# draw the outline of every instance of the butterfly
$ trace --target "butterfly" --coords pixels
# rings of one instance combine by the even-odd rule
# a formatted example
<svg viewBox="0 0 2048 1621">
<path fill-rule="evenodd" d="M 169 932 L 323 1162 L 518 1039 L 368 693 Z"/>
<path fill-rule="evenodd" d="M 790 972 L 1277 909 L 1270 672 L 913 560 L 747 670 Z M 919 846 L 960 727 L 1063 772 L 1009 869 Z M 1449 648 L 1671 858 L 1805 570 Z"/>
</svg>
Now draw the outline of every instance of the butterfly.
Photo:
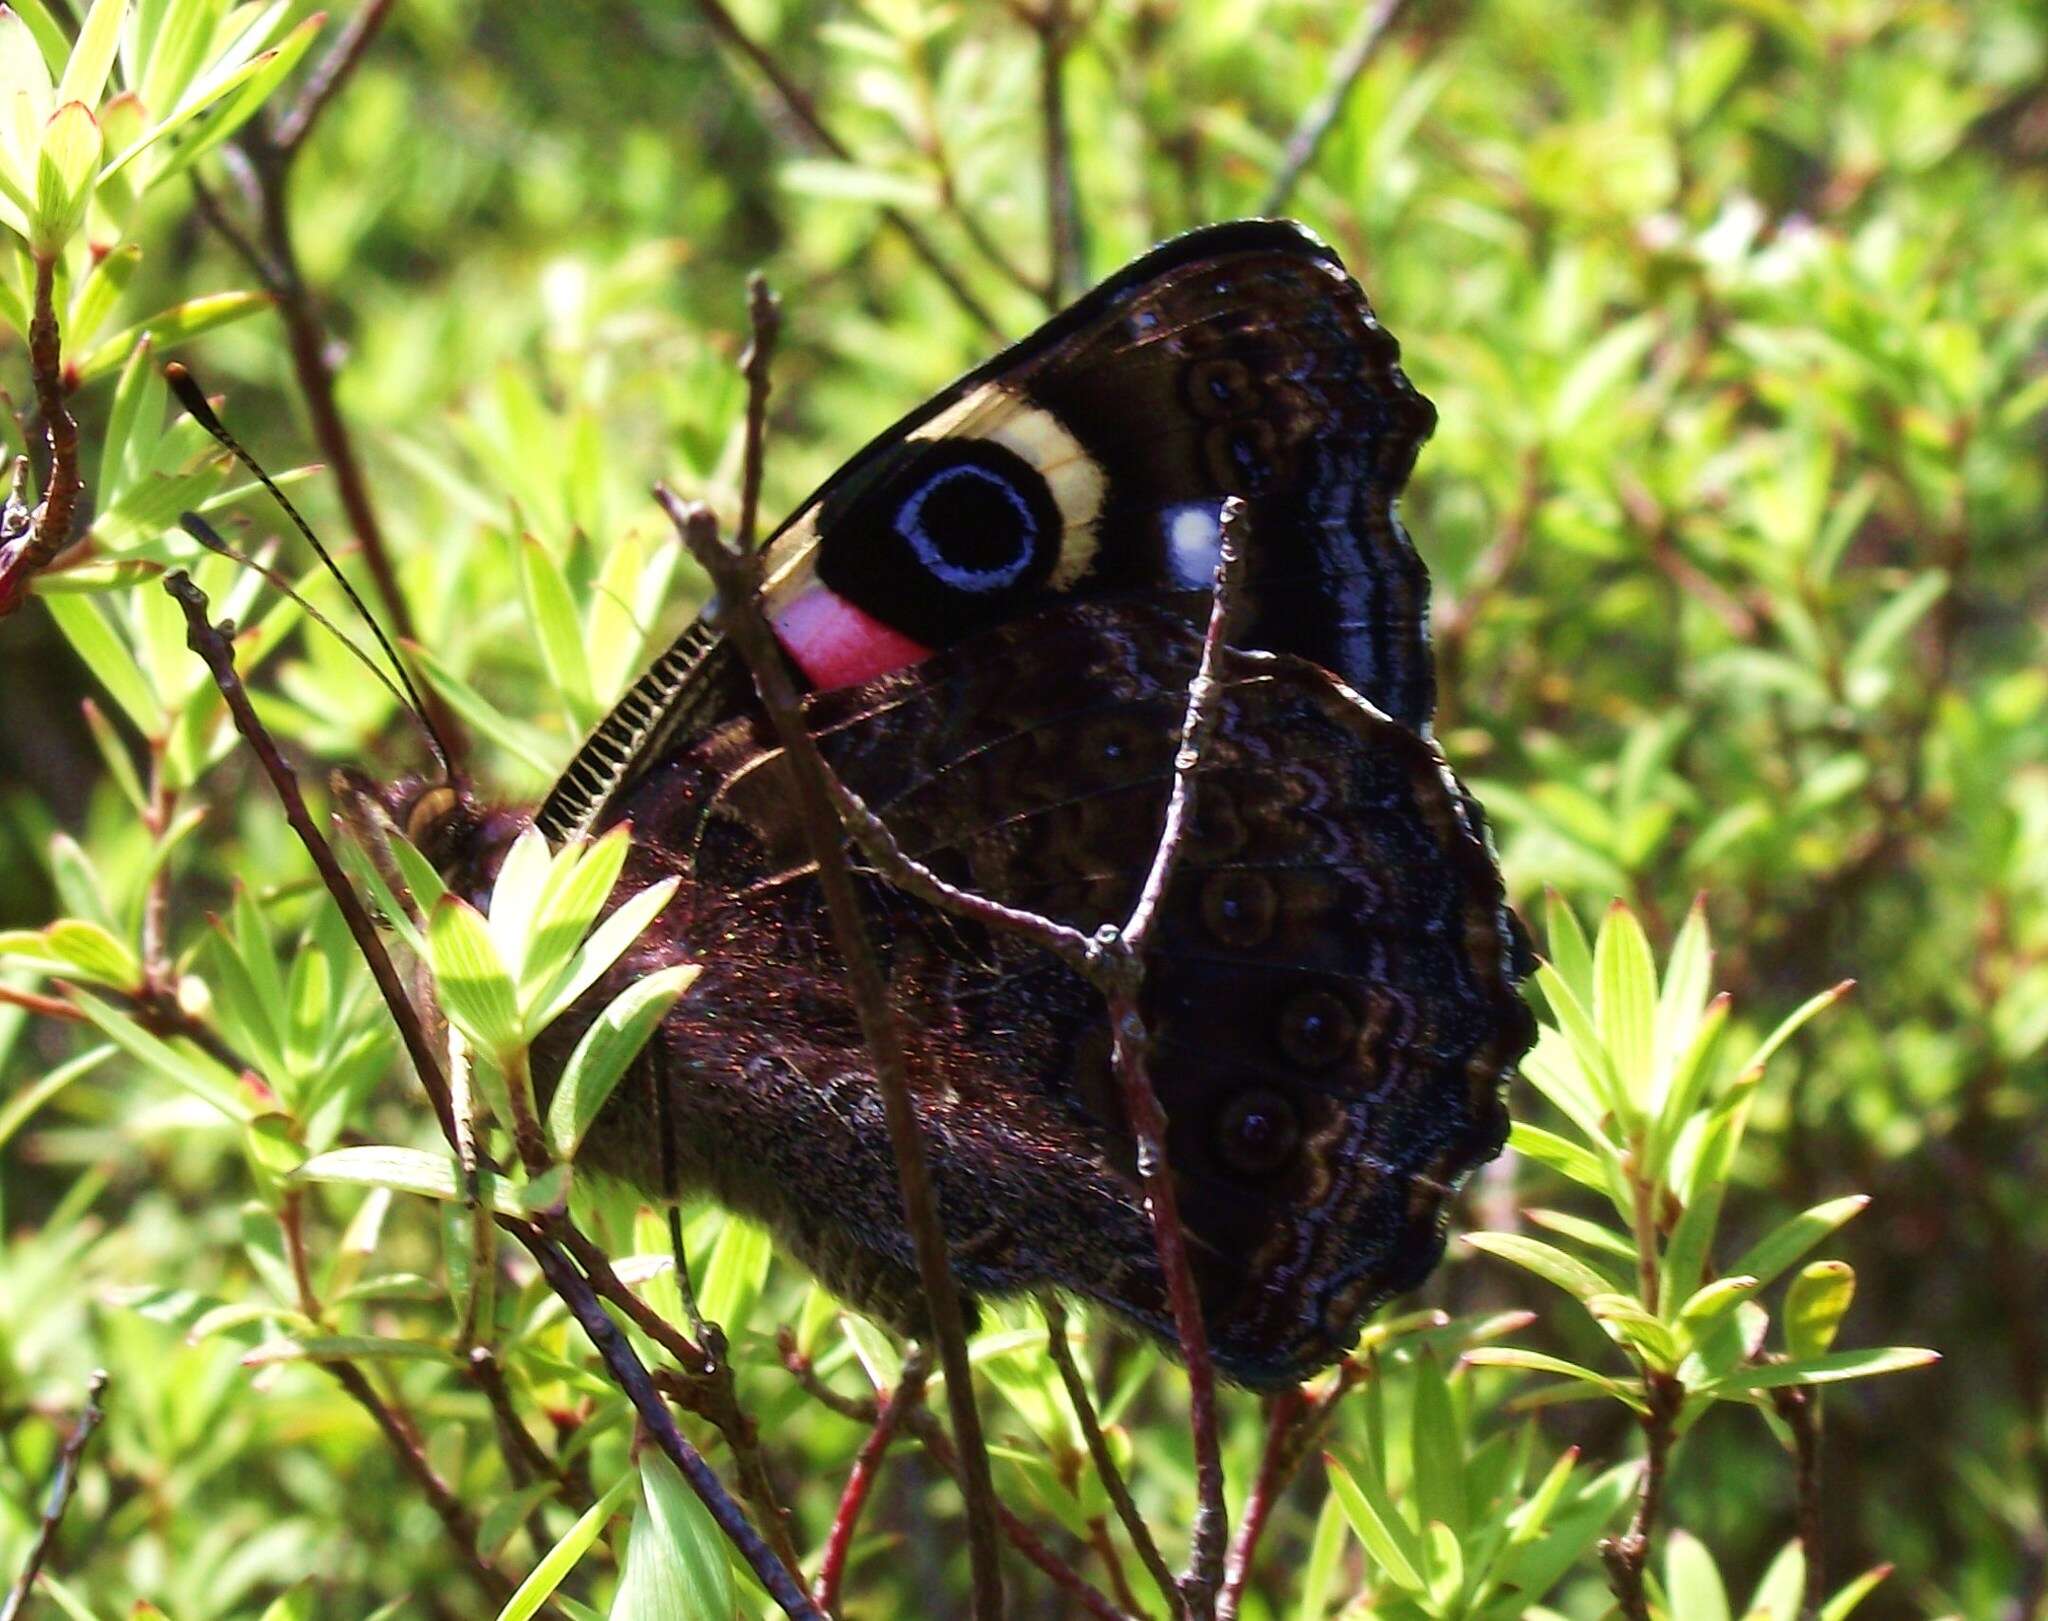
<svg viewBox="0 0 2048 1621">
<path fill-rule="evenodd" d="M 1219 724 L 1200 765 L 1191 838 L 1151 939 L 1143 1004 L 1194 1272 L 1218 1369 L 1253 1388 L 1295 1382 L 1347 1353 L 1372 1307 L 1423 1280 L 1442 1252 L 1446 1199 L 1505 1140 L 1504 1084 L 1534 1034 L 1517 989 L 1523 954 L 1481 816 L 1433 741 L 1427 576 L 1394 508 L 1435 412 L 1400 370 L 1398 349 L 1331 248 L 1291 222 L 1245 221 L 1198 230 L 1155 249 L 885 431 L 816 491 L 766 544 L 763 608 L 806 693 L 806 720 L 832 767 L 884 820 L 905 850 L 954 883 L 1086 930 L 1126 916 L 1154 850 L 1210 601 L 1225 498 L 1242 498 L 1251 530 Z M 702 1193 L 759 1222 L 842 1299 L 911 1333 L 924 1323 L 887 1129 L 780 749 L 737 654 L 709 615 L 684 632 L 585 742 L 531 821 L 557 843 L 630 821 L 632 845 L 620 896 L 675 876 L 678 894 L 613 971 L 535 1050 L 544 1090 L 590 1018 L 632 979 L 684 960 L 703 969 L 621 1084 L 585 1145 L 586 1158 L 664 1200 Z M 1087 1298 L 1170 1342 L 1171 1316 L 1113 1079 L 1102 999 L 1071 969 L 1035 947 L 937 911 L 859 867 L 867 914 L 909 1053 L 912 1086 L 956 1277 L 972 1296 L 1052 1289 Z M 414 788 L 391 808 L 461 889 L 481 895 L 519 819 Z"/>
</svg>

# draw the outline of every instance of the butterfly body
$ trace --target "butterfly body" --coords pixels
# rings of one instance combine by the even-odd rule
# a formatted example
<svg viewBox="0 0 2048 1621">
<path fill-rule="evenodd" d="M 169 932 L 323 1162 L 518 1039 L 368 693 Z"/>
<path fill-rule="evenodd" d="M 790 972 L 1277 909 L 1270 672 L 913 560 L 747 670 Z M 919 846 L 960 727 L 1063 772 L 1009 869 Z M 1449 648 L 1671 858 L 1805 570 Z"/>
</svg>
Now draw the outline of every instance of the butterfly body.
<svg viewBox="0 0 2048 1621">
<path fill-rule="evenodd" d="M 1219 1368 L 1253 1386 L 1291 1382 L 1344 1354 L 1371 1305 L 1425 1276 L 1440 1251 L 1444 1198 L 1505 1136 L 1500 1086 L 1531 1037 L 1517 993 L 1514 932 L 1479 816 L 1431 741 L 1425 577 L 1393 506 L 1432 415 L 1334 254 L 1294 227 L 1249 221 L 1169 243 L 892 429 L 818 492 L 768 547 L 764 609 L 810 693 L 806 720 L 833 767 L 914 855 L 957 884 L 1086 930 L 1123 918 L 1152 859 L 1208 605 L 1221 500 L 1242 497 L 1251 520 L 1242 627 L 1224 658 L 1220 724 L 1196 775 L 1195 824 L 1148 953 L 1144 1008 L 1195 1270 Z M 681 960 L 704 968 L 615 1095 L 587 1144 L 592 1160 L 665 1197 L 700 1190 L 757 1219 L 842 1296 L 914 1332 L 922 1321 L 886 1125 L 781 753 L 735 656 L 708 621 L 684 636 L 586 746 L 536 819 L 555 838 L 630 821 L 635 839 L 621 894 L 674 876 L 677 899 L 535 1054 L 538 1077 L 557 1073 L 583 1022 L 634 977 Z M 1101 999 L 1071 969 L 1018 939 L 958 921 L 863 872 L 865 910 L 910 1057 L 910 1079 L 956 1274 L 973 1294 L 1056 1288 L 1087 1296 L 1170 1338 L 1170 1316 L 1111 1072 Z M 442 842 L 450 864 L 482 883 L 489 860 L 477 836 Z"/>
</svg>

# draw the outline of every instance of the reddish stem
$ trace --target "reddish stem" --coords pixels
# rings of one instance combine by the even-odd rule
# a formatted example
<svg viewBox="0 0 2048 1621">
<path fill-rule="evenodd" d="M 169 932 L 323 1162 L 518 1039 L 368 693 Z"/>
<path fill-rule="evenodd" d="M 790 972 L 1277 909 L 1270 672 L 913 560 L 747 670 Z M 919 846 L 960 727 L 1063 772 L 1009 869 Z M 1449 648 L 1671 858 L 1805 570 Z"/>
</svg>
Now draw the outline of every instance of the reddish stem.
<svg viewBox="0 0 2048 1621">
<path fill-rule="evenodd" d="M 922 1400 L 929 1367 L 920 1355 L 906 1360 L 899 1383 L 882 1404 L 874 1424 L 860 1448 L 846 1482 L 830 1531 L 820 1572 L 813 1586 L 813 1597 L 821 1609 L 836 1615 L 847 1557 L 858 1524 L 882 1462 L 910 1407 Z"/>
</svg>

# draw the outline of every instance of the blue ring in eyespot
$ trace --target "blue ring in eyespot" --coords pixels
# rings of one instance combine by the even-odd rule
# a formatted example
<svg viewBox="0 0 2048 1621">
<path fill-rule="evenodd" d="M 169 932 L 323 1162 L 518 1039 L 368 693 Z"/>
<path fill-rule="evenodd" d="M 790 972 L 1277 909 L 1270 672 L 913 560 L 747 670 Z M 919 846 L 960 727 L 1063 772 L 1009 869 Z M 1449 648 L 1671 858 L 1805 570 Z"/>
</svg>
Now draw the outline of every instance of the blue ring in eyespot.
<svg viewBox="0 0 2048 1621">
<path fill-rule="evenodd" d="M 897 514 L 894 527 L 933 576 L 957 590 L 974 593 L 1001 590 L 1016 583 L 1032 565 L 1039 537 L 1039 519 L 1022 493 L 1003 474 L 970 462 L 951 465 L 931 475 L 904 501 Z M 1019 521 L 1019 552 L 1014 559 L 997 567 L 985 569 L 966 568 L 946 557 L 921 520 L 926 501 L 943 487 L 963 478 L 975 479 L 997 489 Z"/>
</svg>

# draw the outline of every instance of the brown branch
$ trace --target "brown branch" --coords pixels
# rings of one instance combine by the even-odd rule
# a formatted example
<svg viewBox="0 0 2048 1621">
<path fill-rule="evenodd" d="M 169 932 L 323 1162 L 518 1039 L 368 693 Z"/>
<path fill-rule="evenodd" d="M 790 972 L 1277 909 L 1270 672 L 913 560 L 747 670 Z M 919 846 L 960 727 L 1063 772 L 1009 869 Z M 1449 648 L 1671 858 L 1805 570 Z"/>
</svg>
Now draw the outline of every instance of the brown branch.
<svg viewBox="0 0 2048 1621">
<path fill-rule="evenodd" d="M 1602 1539 L 1599 1549 L 1619 1611 L 1626 1621 L 1650 1621 L 1650 1607 L 1643 1579 L 1651 1543 L 1660 1517 L 1676 1420 L 1683 1405 L 1684 1388 L 1674 1377 L 1646 1368 L 1644 1384 L 1648 1410 L 1640 1418 L 1646 1441 L 1646 1463 L 1630 1528 L 1621 1536 Z"/>
<path fill-rule="evenodd" d="M 1299 180 L 1313 161 L 1375 51 L 1404 6 L 1405 0 L 1375 0 L 1361 10 L 1355 29 L 1340 48 L 1330 67 L 1330 80 L 1322 95 L 1306 110 L 1288 140 L 1279 169 L 1260 209 L 1268 217 L 1280 215 L 1288 206 Z"/>
<path fill-rule="evenodd" d="M 293 105 L 273 121 L 269 139 L 286 156 L 293 154 L 304 144 L 314 124 L 359 65 L 393 7 L 394 0 L 368 0 L 349 23 L 307 81 Z"/>
<path fill-rule="evenodd" d="M 846 1482 L 830 1531 L 820 1571 L 812 1589 L 815 1602 L 828 1613 L 836 1613 L 849 1549 L 863 1509 L 889 1447 L 910 1408 L 922 1401 L 929 1372 L 929 1356 L 918 1348 L 905 1359 L 897 1387 L 881 1403 L 874 1425 L 859 1449 Z"/>
<path fill-rule="evenodd" d="M 1301 1450 L 1292 1443 L 1295 1433 L 1312 1410 L 1304 1392 L 1297 1388 L 1280 1392 L 1269 1402 L 1267 1436 L 1258 1471 L 1225 1562 L 1224 1579 L 1217 1610 L 1219 1621 L 1236 1621 L 1256 1552 L 1275 1503 L 1291 1481 Z"/>
<path fill-rule="evenodd" d="M 254 233 L 238 224 L 195 175 L 192 183 L 199 211 L 271 295 L 285 331 L 295 375 L 322 458 L 332 470 L 342 507 L 399 639 L 417 642 L 420 636 L 405 599 L 353 437 L 336 403 L 335 366 L 314 293 L 303 278 L 290 225 L 288 199 L 291 166 L 317 121 L 359 65 L 391 8 L 392 0 L 368 0 L 307 82 L 294 107 L 276 119 L 254 121 L 237 136 L 232 149 L 243 158 L 242 184 L 257 217 Z M 435 726 L 454 743 L 461 737 L 441 702 L 429 693 Z"/>
<path fill-rule="evenodd" d="M 451 1149 L 458 1140 L 447 1079 L 379 936 L 306 807 L 298 782 L 256 714 L 236 669 L 230 636 L 208 620 L 208 601 L 183 571 L 172 571 L 164 583 L 186 614 L 189 646 L 205 661 L 238 729 L 269 778 L 292 826 L 340 911 L 398 1028 Z M 592 1340 L 612 1377 L 635 1408 L 648 1431 L 696 1491 L 717 1524 L 786 1614 L 801 1621 L 823 1621 L 784 1562 L 778 1559 L 678 1427 L 648 1373 L 599 1302 L 588 1278 L 572 1264 L 552 1234 L 527 1221 L 500 1217 L 500 1223 L 534 1255 L 544 1275 Z M 574 1231 L 565 1217 L 554 1224 L 568 1234 Z"/>
<path fill-rule="evenodd" d="M 79 433 L 66 403 L 59 324 L 54 305 L 55 256 L 37 256 L 29 337 L 31 377 L 50 457 L 42 501 L 24 527 L 17 516 L 0 548 L 0 618 L 20 607 L 34 579 L 69 542 L 78 501 L 85 488 L 79 469 Z"/>
<path fill-rule="evenodd" d="M 1823 1553 L 1823 1507 L 1820 1451 L 1819 1390 L 1814 1387 L 1785 1387 L 1772 1392 L 1774 1406 L 1792 1433 L 1795 1475 L 1796 1529 L 1806 1564 L 1800 1614 L 1809 1621 L 1816 1615 L 1826 1589 Z"/>
<path fill-rule="evenodd" d="M 1037 37 L 1043 150 L 1043 182 L 1047 215 L 1048 270 L 1043 295 L 1048 308 L 1056 311 L 1084 280 L 1084 241 L 1073 177 L 1064 82 L 1066 60 L 1076 33 L 1070 0 L 1039 0 L 1014 8 Z"/>
<path fill-rule="evenodd" d="M 1177 1612 L 1182 1605 L 1178 1586 L 1110 1453 L 1096 1410 L 1067 1340 L 1067 1315 L 1065 1305 L 1056 1295 L 1046 1295 L 1040 1302 L 1047 1326 L 1048 1350 L 1078 1417 L 1091 1462 L 1134 1549 L 1166 1601 L 1170 1612 Z M 1112 1565 L 1112 1576 L 1120 1574 Z"/>
<path fill-rule="evenodd" d="M 307 806 L 296 777 L 258 717 L 234 662 L 231 626 L 216 626 L 209 621 L 207 599 L 182 569 L 166 575 L 163 585 L 185 612 L 188 629 L 187 645 L 205 661 L 237 727 L 273 785 L 289 823 L 313 862 L 365 959 L 377 988 L 396 1017 L 402 1041 L 432 1105 L 445 1138 L 453 1145 L 457 1133 L 445 1074 L 412 1009 L 406 987 L 376 933 L 374 925 Z"/>
<path fill-rule="evenodd" d="M 1235 496 L 1222 503 L 1219 553 L 1210 615 L 1197 672 L 1189 686 L 1181 743 L 1154 860 L 1122 930 L 1096 937 L 1103 959 L 1114 1065 L 1188 1382 L 1198 1498 L 1187 1570 L 1179 1583 L 1185 1603 L 1197 1621 L 1213 1613 L 1227 1534 L 1223 1473 L 1217 1428 L 1214 1369 L 1165 1147 L 1166 1120 L 1149 1076 L 1149 1038 L 1138 1006 L 1144 980 L 1143 955 L 1166 891 L 1181 858 L 1193 813 L 1196 771 L 1219 719 L 1224 685 L 1217 672 L 1235 618 L 1243 552 L 1244 504 Z"/>
<path fill-rule="evenodd" d="M 922 1290 L 945 1377 L 948 1406 L 963 1459 L 969 1547 L 973 1572 L 973 1612 L 977 1618 L 1000 1616 L 1002 1603 L 992 1480 L 974 1396 L 965 1327 L 908 1079 L 907 1055 L 855 891 L 845 838 L 827 788 L 831 773 L 804 723 L 799 698 L 759 602 L 761 563 L 758 554 L 726 545 L 708 508 L 682 504 L 663 487 L 656 495 L 720 595 L 726 630 L 752 672 L 757 693 L 792 766 L 799 807 L 865 1042 L 875 1066 Z M 750 461 L 759 461 L 767 401 L 767 366 L 778 321 L 774 301 L 757 275 L 749 286 L 753 335 L 746 366 L 749 394 L 746 442 Z M 760 472 L 757 465 L 746 472 L 743 488 L 758 492 Z M 742 511 L 743 536 L 754 515 L 749 504 Z"/>
<path fill-rule="evenodd" d="M 721 0 L 697 0 L 697 9 L 714 34 L 763 76 L 784 108 L 813 144 L 842 162 L 854 162 L 852 150 L 827 127 L 812 97 L 788 75 L 774 55 L 750 38 Z M 946 289 L 961 309 L 999 343 L 1007 340 L 1007 334 L 986 306 L 974 295 L 922 228 L 896 207 L 883 206 L 879 213 L 907 242 Z"/>
<path fill-rule="evenodd" d="M 616 1306 L 675 1362 L 682 1373 L 669 1394 L 718 1429 L 732 1451 L 741 1493 L 752 1506 L 777 1557 L 791 1571 L 800 1564 L 785 1510 L 767 1469 L 756 1426 L 739 1402 L 732 1365 L 723 1355 L 723 1337 L 716 1325 L 708 1324 L 704 1344 L 694 1343 L 622 1281 L 604 1251 L 564 1219 L 553 1224 L 550 1235 L 575 1257 L 598 1296 Z"/>
<path fill-rule="evenodd" d="M 104 1417 L 102 1398 L 109 1382 L 105 1370 L 96 1370 L 89 1380 L 86 1403 L 72 1431 L 61 1447 L 36 1536 L 29 1548 L 25 1563 L 0 1610 L 0 1621 L 18 1621 L 48 1558 L 75 1490 L 80 1463 L 92 1435 Z"/>
<path fill-rule="evenodd" d="M 447 1532 L 495 1603 L 503 1606 L 514 1590 L 514 1585 L 478 1548 L 479 1523 L 427 1458 L 417 1429 L 401 1409 L 381 1395 L 361 1368 L 346 1359 L 323 1362 L 322 1366 L 377 1425 L 402 1467 L 426 1497 Z"/>
<path fill-rule="evenodd" d="M 612 1318 L 605 1312 L 589 1282 L 545 1233 L 525 1223 L 513 1223 L 510 1228 L 534 1257 L 553 1289 L 563 1300 L 597 1350 L 613 1380 L 626 1392 L 646 1430 L 690 1483 L 725 1536 L 743 1556 L 772 1598 L 793 1621 L 825 1621 L 797 1584 L 791 1568 L 778 1559 L 679 1428 L 649 1374 Z"/>
</svg>

